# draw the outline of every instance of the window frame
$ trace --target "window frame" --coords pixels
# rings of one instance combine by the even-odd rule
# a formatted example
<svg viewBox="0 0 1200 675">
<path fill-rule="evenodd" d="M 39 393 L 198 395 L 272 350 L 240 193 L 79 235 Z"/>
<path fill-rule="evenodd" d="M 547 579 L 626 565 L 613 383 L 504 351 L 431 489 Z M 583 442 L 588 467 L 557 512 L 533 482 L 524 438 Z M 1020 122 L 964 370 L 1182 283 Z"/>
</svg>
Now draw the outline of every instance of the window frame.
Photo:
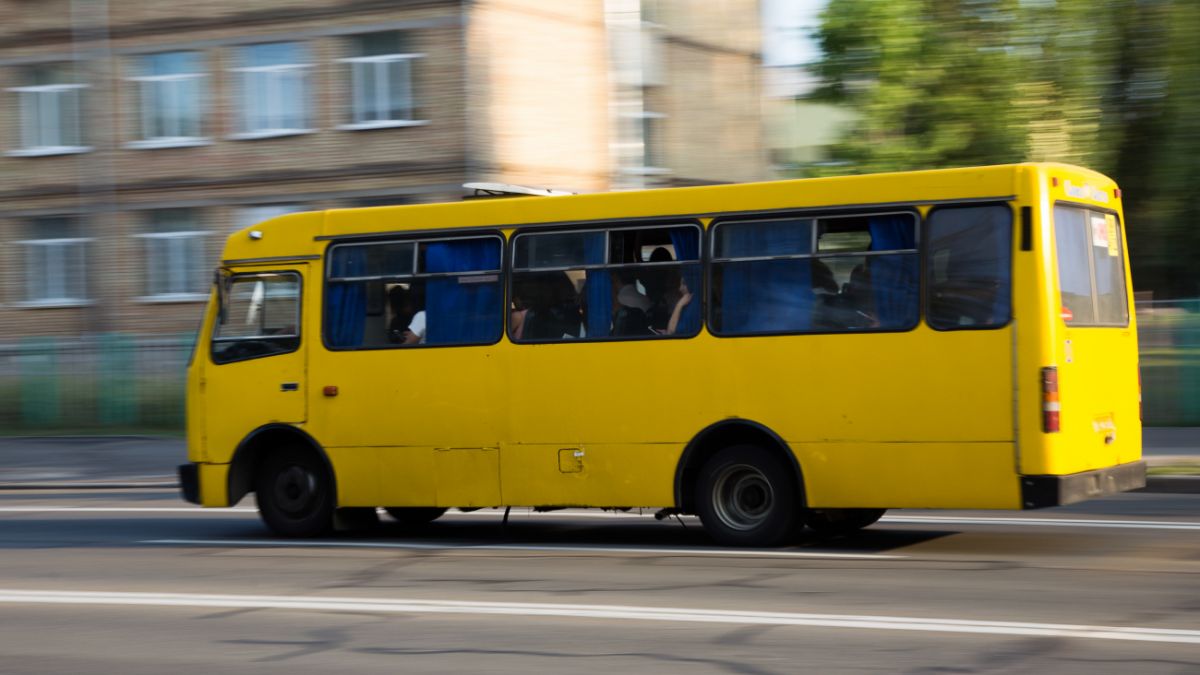
<svg viewBox="0 0 1200 675">
<path fill-rule="evenodd" d="M 14 157 L 29 157 L 84 153 L 92 151 L 93 147 L 85 144 L 83 134 L 83 117 L 86 112 L 83 92 L 91 86 L 83 83 L 58 83 L 38 85 L 22 85 L 8 88 L 7 91 L 17 94 L 17 100 L 20 147 L 4 154 Z M 51 129 L 41 118 L 41 112 L 45 101 L 53 101 L 56 118 Z M 65 121 L 63 111 L 67 107 L 74 107 L 74 129 L 68 130 Z M 61 105 L 62 94 L 74 92 L 72 106 Z M 73 132 L 77 145 L 62 144 L 63 137 L 70 134 L 63 132 Z M 51 144 L 43 143 L 47 138 L 49 129 L 60 143 Z"/>
<path fill-rule="evenodd" d="M 303 346 L 304 288 L 304 275 L 298 270 L 258 270 L 250 272 L 242 272 L 219 276 L 217 283 L 223 284 L 223 288 L 218 289 L 218 305 L 214 322 L 209 339 L 209 358 L 212 364 L 217 366 L 295 353 Z M 226 304 L 230 295 L 229 290 L 236 281 L 241 278 L 267 277 L 270 276 L 291 276 L 297 280 L 296 308 L 296 331 L 294 335 L 279 336 L 221 337 L 217 336 L 223 312 L 227 311 Z M 245 356 L 240 358 L 222 359 L 217 356 L 214 347 L 219 343 L 247 342 L 284 339 L 288 340 L 295 339 L 295 345 L 285 351 Z M 264 302 L 267 295 L 264 288 Z"/>
<path fill-rule="evenodd" d="M 534 345 L 641 341 L 658 341 L 674 339 L 691 339 L 704 332 L 706 325 L 706 311 L 708 279 L 705 265 L 707 248 L 705 244 L 706 229 L 699 217 L 681 217 L 677 220 L 597 221 L 548 227 L 527 227 L 515 226 L 513 234 L 509 240 L 509 251 L 505 258 L 507 277 L 505 299 L 504 336 L 510 343 L 518 345 Z M 694 333 L 682 334 L 639 336 L 610 336 L 552 340 L 515 340 L 511 334 L 511 324 L 508 308 L 511 307 L 516 275 L 520 273 L 565 272 L 574 270 L 648 268 L 673 266 L 682 267 L 686 265 L 695 265 L 700 269 L 701 289 L 693 290 L 693 302 L 700 302 L 699 325 Z M 681 227 L 694 227 L 698 232 L 699 255 L 696 260 L 683 262 L 678 261 L 607 264 L 590 264 L 542 268 L 516 267 L 516 243 L 518 238 L 526 235 L 603 232 L 605 236 L 605 259 L 611 255 L 610 232 L 621 230 L 643 230 L 662 229 L 667 230 Z M 604 227 L 610 221 L 614 226 Z"/>
<path fill-rule="evenodd" d="M 925 219 L 918 208 L 919 202 L 909 204 L 876 208 L 847 206 L 833 210 L 828 209 L 748 213 L 740 214 L 723 214 L 713 219 L 708 226 L 708 243 L 703 252 L 708 255 L 705 270 L 705 312 L 702 319 L 709 333 L 718 338 L 733 339 L 785 336 L 882 334 L 911 332 L 921 325 L 924 314 L 923 293 L 923 269 L 925 264 L 923 226 Z M 918 299 L 916 315 L 911 323 L 895 328 L 867 328 L 852 330 L 775 331 L 748 333 L 733 333 L 715 330 L 713 320 L 715 305 L 712 301 L 712 281 L 715 266 L 722 263 L 826 258 L 860 256 L 881 256 L 886 255 L 916 255 L 918 262 L 917 288 Z M 813 220 L 810 253 L 769 256 L 729 257 L 716 258 L 715 251 L 718 227 L 729 224 L 778 220 L 804 220 Z M 820 253 L 818 249 L 819 239 L 818 221 L 841 218 L 866 218 L 886 215 L 905 215 L 913 217 L 915 248 L 884 251 L 869 251 Z"/>
<path fill-rule="evenodd" d="M 1128 248 L 1125 244 L 1124 232 L 1125 228 L 1121 215 L 1117 210 L 1081 202 L 1060 199 L 1053 202 L 1050 209 L 1052 230 L 1051 235 L 1053 246 L 1054 281 L 1058 295 L 1056 316 L 1068 328 L 1128 328 L 1132 319 L 1131 303 L 1129 297 Z M 1061 318 L 1062 303 L 1061 274 L 1059 267 L 1057 232 L 1058 223 L 1054 213 L 1059 206 L 1071 207 L 1084 211 L 1112 215 L 1116 220 L 1121 246 L 1122 297 L 1125 310 L 1125 320 L 1121 323 L 1103 323 L 1096 321 L 1085 323 L 1067 322 Z M 1099 316 L 1099 296 L 1097 282 L 1094 246 L 1088 246 L 1088 271 L 1090 276 L 1091 298 L 1094 316 Z"/>
<path fill-rule="evenodd" d="M 348 64 L 350 72 L 349 122 L 338 125 L 337 129 L 350 131 L 410 127 L 430 124 L 428 120 L 419 118 L 416 91 L 415 62 L 426 57 L 424 52 L 399 52 L 391 54 L 364 56 L 355 56 L 338 59 L 338 62 Z M 389 66 L 394 63 L 404 63 L 406 71 L 407 109 L 408 117 L 370 120 L 363 119 L 369 111 L 380 112 L 381 108 L 380 103 L 388 99 L 380 91 L 386 91 L 390 96 Z M 382 90 L 377 87 L 371 110 L 359 110 L 358 103 L 361 89 L 359 64 L 371 64 L 370 72 L 377 82 L 381 79 L 389 84 Z M 380 77 L 381 70 L 384 76 Z"/>
<path fill-rule="evenodd" d="M 66 296 L 33 298 L 31 292 L 31 280 L 35 278 L 27 267 L 23 270 L 24 278 L 24 299 L 14 304 L 19 307 L 30 308 L 49 307 L 79 307 L 91 305 L 94 301 L 85 294 L 78 297 Z M 61 250 L 66 247 L 78 246 L 81 250 L 83 269 L 81 273 L 85 292 L 86 287 L 88 260 L 87 245 L 95 241 L 92 237 L 77 237 L 28 238 L 12 242 L 20 246 L 39 247 L 43 250 L 53 248 Z M 64 261 L 59 265 L 65 267 L 70 261 Z M 28 255 L 24 259 L 24 264 L 28 266 Z M 44 270 L 42 274 L 49 274 L 49 270 Z"/>
<path fill-rule="evenodd" d="M 991 325 L 967 325 L 948 327 L 938 327 L 931 323 L 928 317 L 929 299 L 928 295 L 932 287 L 930 280 L 933 272 L 931 254 L 926 245 L 921 246 L 922 252 L 920 300 L 921 320 L 931 329 L 938 332 L 948 332 L 994 330 L 1004 329 L 1011 325 L 1014 319 L 1014 287 L 1016 259 L 1019 249 L 1018 204 L 1010 201 L 997 200 L 989 202 L 973 202 L 938 204 L 931 207 L 922 220 L 922 228 L 927 236 L 918 241 L 932 243 L 932 238 L 927 231 L 931 226 L 932 217 L 935 212 L 948 209 L 999 206 L 1005 208 L 1009 214 L 1009 255 L 1008 278 L 1009 308 L 1008 315 L 1003 323 Z"/>
<path fill-rule="evenodd" d="M 180 239 L 196 240 L 199 247 L 198 254 L 200 258 L 197 268 L 203 270 L 206 262 L 206 239 L 212 232 L 197 226 L 199 219 L 196 213 L 192 211 L 192 229 L 184 230 L 154 231 L 139 232 L 131 236 L 142 241 L 147 261 L 151 258 L 152 249 L 157 241 Z M 195 281 L 196 291 L 176 291 L 156 292 L 153 286 L 150 268 L 148 263 L 144 268 L 145 293 L 136 300 L 140 302 L 161 303 L 198 301 L 208 299 L 208 294 L 204 289 L 204 276 L 197 277 Z M 186 268 L 179 273 L 184 286 L 187 286 Z M 151 211 L 148 224 L 153 225 L 157 211 Z M 168 281 L 172 281 L 171 277 L 174 272 L 168 272 Z M 173 283 L 166 283 L 166 287 L 171 287 Z M 169 270 L 178 268 L 168 267 Z"/>
<path fill-rule="evenodd" d="M 191 72 L 151 75 L 138 74 L 126 77 L 126 81 L 137 83 L 138 138 L 123 145 L 130 149 L 153 149 L 200 146 L 210 144 L 212 139 L 203 133 L 206 113 L 204 83 L 208 76 L 202 66 Z M 152 119 L 157 109 L 152 102 L 155 98 L 151 94 L 163 86 L 168 87 L 180 108 L 186 107 L 195 112 L 195 134 L 182 133 L 185 123 L 182 115 L 172 119 L 173 125 L 182 132 L 174 135 L 155 135 L 151 133 L 153 125 Z M 163 55 L 185 53 L 194 55 L 198 66 L 206 59 L 204 53 L 197 50 L 181 49 L 134 55 L 140 73 L 143 68 L 143 60 Z M 191 93 L 186 92 L 190 85 Z"/>
<path fill-rule="evenodd" d="M 227 137 L 232 140 L 255 140 L 314 133 L 312 101 L 312 85 L 310 81 L 310 73 L 315 66 L 311 61 L 311 51 L 307 42 L 296 40 L 276 40 L 236 45 L 236 59 L 239 65 L 229 68 L 229 72 L 237 74 L 236 94 L 237 108 L 236 114 L 238 131 Z M 278 97 L 265 99 L 267 109 L 263 116 L 268 118 L 270 126 L 250 129 L 252 105 L 249 82 L 253 75 L 263 75 L 274 82 L 286 77 L 297 72 L 300 86 L 300 107 L 299 111 L 301 126 L 296 128 L 280 126 L 287 114 L 286 106 Z M 297 63 L 258 65 L 246 65 L 248 51 L 254 48 L 274 44 L 292 44 L 298 47 L 300 57 Z"/>
<path fill-rule="evenodd" d="M 333 352 L 375 351 L 390 350 L 407 351 L 417 349 L 444 348 L 464 348 L 496 345 L 505 337 L 505 330 L 500 331 L 495 340 L 488 342 L 454 343 L 426 343 L 407 345 L 394 344 L 350 347 L 330 346 L 326 331 L 328 312 L 328 288 L 330 283 L 379 280 L 383 281 L 438 278 L 472 275 L 480 276 L 494 274 L 497 278 L 495 282 L 501 284 L 500 303 L 496 308 L 499 320 L 506 326 L 508 300 L 505 293 L 506 259 L 506 239 L 500 229 L 486 228 L 479 231 L 446 232 L 442 231 L 425 231 L 406 236 L 402 233 L 386 233 L 365 237 L 358 235 L 342 238 L 332 238 L 323 255 L 321 315 L 320 331 L 322 344 L 326 350 Z M 376 275 L 356 277 L 332 277 L 330 273 L 334 250 L 341 247 L 380 245 L 396 243 L 413 243 L 413 273 L 405 275 Z M 497 239 L 500 245 L 500 263 L 497 269 L 430 273 L 416 271 L 420 253 L 420 244 L 437 243 L 471 239 Z"/>
</svg>

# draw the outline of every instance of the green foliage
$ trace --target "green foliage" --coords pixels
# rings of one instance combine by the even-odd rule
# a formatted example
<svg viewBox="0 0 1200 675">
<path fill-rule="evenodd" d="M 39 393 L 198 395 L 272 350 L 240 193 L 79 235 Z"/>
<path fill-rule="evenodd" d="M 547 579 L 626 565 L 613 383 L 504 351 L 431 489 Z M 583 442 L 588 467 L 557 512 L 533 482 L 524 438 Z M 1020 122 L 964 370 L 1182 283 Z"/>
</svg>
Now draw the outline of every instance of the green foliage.
<svg viewBox="0 0 1200 675">
<path fill-rule="evenodd" d="M 1154 289 L 1160 297 L 1200 294 L 1200 282 L 1190 263 L 1200 251 L 1200 231 L 1188 222 L 1186 209 L 1197 189 L 1194 181 L 1200 167 L 1200 110 L 1200 52 L 1193 44 L 1200 31 L 1200 4 L 1192 0 L 829 0 L 816 36 L 825 56 L 813 67 L 824 84 L 813 97 L 846 105 L 859 113 L 858 121 L 831 150 L 831 161 L 810 171 L 818 175 L 978 165 L 1023 161 L 1060 161 L 1088 166 L 1112 175 L 1124 188 L 1135 282 L 1139 289 Z"/>
</svg>

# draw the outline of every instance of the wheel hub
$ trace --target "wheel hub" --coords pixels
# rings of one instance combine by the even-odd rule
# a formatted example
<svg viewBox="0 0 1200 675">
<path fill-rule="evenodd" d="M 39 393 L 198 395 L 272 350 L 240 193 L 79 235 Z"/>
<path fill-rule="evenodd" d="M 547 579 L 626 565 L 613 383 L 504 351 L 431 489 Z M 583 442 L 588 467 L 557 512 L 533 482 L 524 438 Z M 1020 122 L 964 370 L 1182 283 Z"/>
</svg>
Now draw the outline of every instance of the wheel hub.
<svg viewBox="0 0 1200 675">
<path fill-rule="evenodd" d="M 303 467 L 293 465 L 280 472 L 277 477 L 274 492 L 275 500 L 280 509 L 291 514 L 301 513 L 310 507 L 316 496 L 316 476 L 309 470 Z"/>
<path fill-rule="evenodd" d="M 714 483 L 713 489 L 716 514 L 725 525 L 731 528 L 744 531 L 758 527 L 770 516 L 774 502 L 774 495 L 772 487 L 766 476 L 757 468 L 747 465 L 734 465 L 723 470 Z"/>
</svg>

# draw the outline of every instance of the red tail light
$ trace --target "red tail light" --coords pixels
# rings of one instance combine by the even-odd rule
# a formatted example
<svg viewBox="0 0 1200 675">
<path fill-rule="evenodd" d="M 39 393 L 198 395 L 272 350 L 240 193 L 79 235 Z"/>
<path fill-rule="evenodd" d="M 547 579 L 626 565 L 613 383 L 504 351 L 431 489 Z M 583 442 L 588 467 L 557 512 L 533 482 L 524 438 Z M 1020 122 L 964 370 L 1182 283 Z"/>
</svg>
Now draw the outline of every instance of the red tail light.
<svg viewBox="0 0 1200 675">
<path fill-rule="evenodd" d="M 1143 406 L 1142 383 L 1142 379 L 1139 364 L 1138 371 L 1139 397 L 1139 422 L 1143 422 Z"/>
<path fill-rule="evenodd" d="M 1057 367 L 1046 367 L 1041 369 L 1042 381 L 1042 411 L 1043 431 L 1047 433 L 1055 433 L 1060 431 L 1060 408 Z"/>
</svg>

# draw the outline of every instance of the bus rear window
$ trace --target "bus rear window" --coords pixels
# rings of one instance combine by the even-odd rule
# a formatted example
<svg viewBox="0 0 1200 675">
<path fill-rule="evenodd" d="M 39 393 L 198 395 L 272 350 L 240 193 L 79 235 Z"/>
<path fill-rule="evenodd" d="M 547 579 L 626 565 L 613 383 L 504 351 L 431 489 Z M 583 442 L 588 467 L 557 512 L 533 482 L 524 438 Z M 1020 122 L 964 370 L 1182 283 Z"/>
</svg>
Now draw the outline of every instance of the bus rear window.
<svg viewBox="0 0 1200 675">
<path fill-rule="evenodd" d="M 1057 254 L 1061 302 L 1061 314 L 1066 324 L 1074 326 L 1128 325 L 1128 311 L 1120 224 L 1114 215 L 1077 206 L 1057 205 L 1054 211 Z"/>
</svg>

